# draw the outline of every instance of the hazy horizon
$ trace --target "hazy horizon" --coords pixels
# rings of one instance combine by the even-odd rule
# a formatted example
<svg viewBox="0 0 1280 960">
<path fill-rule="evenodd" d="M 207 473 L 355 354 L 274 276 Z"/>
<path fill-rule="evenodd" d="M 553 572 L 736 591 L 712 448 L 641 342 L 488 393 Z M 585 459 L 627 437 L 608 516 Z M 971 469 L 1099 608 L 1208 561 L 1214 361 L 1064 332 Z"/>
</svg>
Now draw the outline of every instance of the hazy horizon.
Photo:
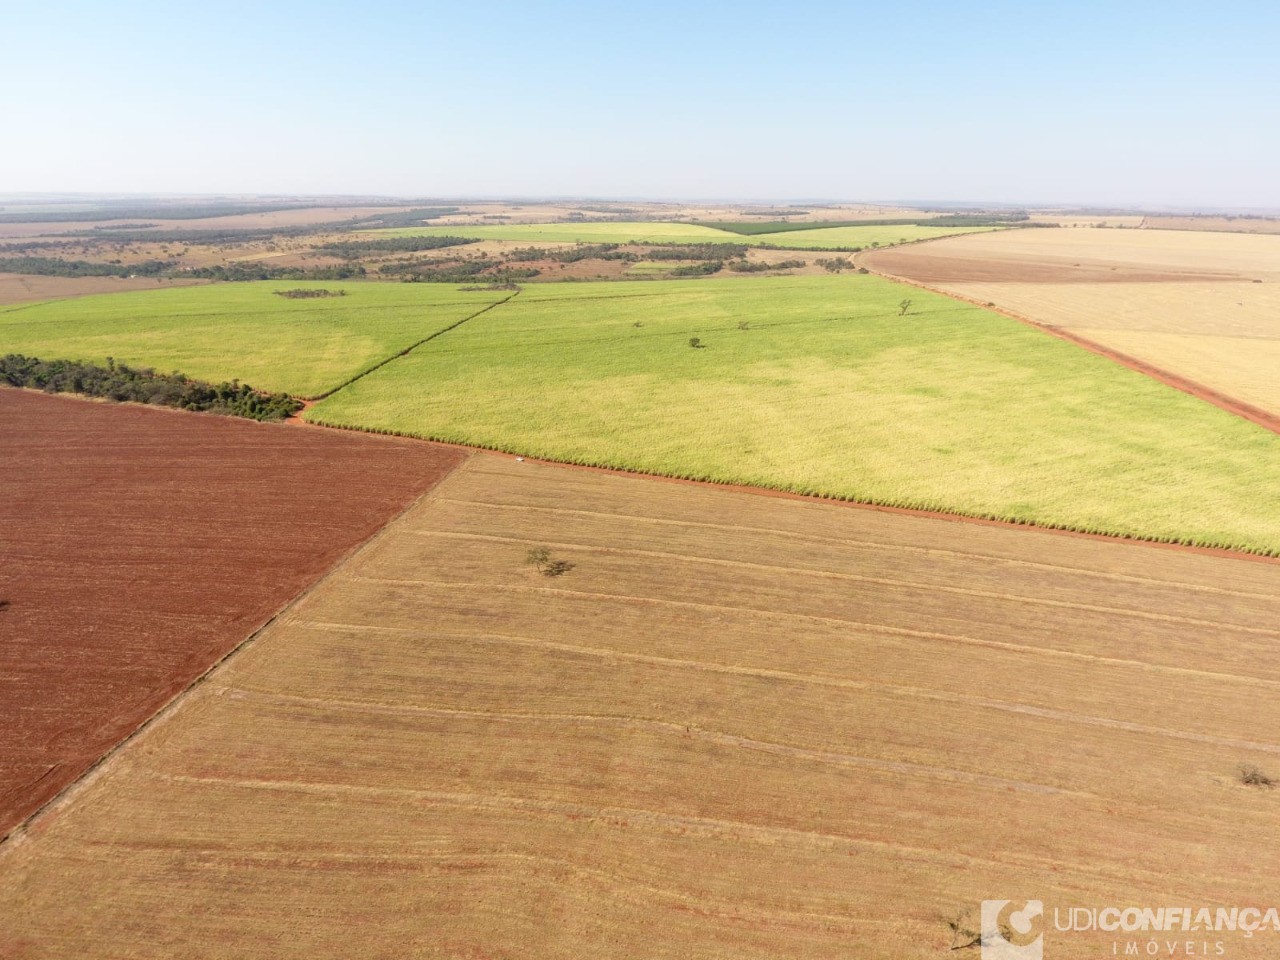
<svg viewBox="0 0 1280 960">
<path fill-rule="evenodd" d="M 692 10 L 661 1 L 635 13 L 580 3 L 488 4 L 482 16 L 439 3 L 225 5 L 216 19 L 176 19 L 170 6 L 145 1 L 110 10 L 81 2 L 8 13 L 11 41 L 0 75 L 11 91 L 10 127 L 26 134 L 0 157 L 0 194 L 250 195 L 755 202 L 842 202 L 1095 207 L 1189 211 L 1264 211 L 1280 209 L 1280 191 L 1271 169 L 1280 136 L 1272 122 L 1280 72 L 1270 51 L 1280 11 L 1262 3 L 1237 3 L 1211 13 L 1187 3 L 1081 4 L 1059 10 L 1000 3 L 960 10 L 947 4 L 709 3 Z"/>
</svg>

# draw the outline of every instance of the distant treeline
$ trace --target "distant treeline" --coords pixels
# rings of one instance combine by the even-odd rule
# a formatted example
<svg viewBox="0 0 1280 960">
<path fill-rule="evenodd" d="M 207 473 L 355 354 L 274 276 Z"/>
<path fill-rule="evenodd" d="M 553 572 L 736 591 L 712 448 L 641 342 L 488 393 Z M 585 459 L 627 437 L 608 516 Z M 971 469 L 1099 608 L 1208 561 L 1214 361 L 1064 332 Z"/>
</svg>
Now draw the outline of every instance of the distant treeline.
<svg viewBox="0 0 1280 960">
<path fill-rule="evenodd" d="M 503 269 L 503 261 L 482 258 L 478 259 L 439 263 L 415 261 L 384 265 L 379 268 L 379 273 L 385 276 L 394 276 L 405 282 L 465 283 L 481 279 L 493 284 L 506 284 L 538 276 L 541 271 L 533 268 Z"/>
<path fill-rule="evenodd" d="M 723 260 L 744 257 L 749 246 L 740 244 L 726 243 L 687 243 L 685 244 L 668 244 L 656 245 L 643 255 L 645 260 Z"/>
<path fill-rule="evenodd" d="M 374 226 L 382 228 L 420 226 L 422 221 L 457 214 L 460 208 L 455 207 L 430 207 L 428 208 L 418 208 L 400 212 L 381 213 L 365 217 L 350 223 L 349 226 L 362 229 Z"/>
<path fill-rule="evenodd" d="M 270 205 L 224 204 L 212 204 L 166 205 L 162 204 L 140 205 L 122 205 L 105 204 L 88 211 L 57 210 L 37 212 L 20 212 L 0 214 L 0 223 L 87 222 L 121 219 L 158 219 L 183 220 L 314 208 L 318 204 L 310 203 L 303 204 L 291 203 Z"/>
<path fill-rule="evenodd" d="M 339 280 L 363 277 L 367 274 L 365 268 L 357 264 L 346 264 L 334 266 L 309 268 L 293 267 L 271 267 L 258 263 L 240 262 L 185 270 L 175 275 L 191 278 L 238 282 L 276 279 L 291 280 Z"/>
<path fill-rule="evenodd" d="M 905 226 L 969 227 L 1006 225 L 1026 221 L 1029 217 L 1024 213 L 1010 214 L 980 215 L 960 214 L 926 218 L 881 219 L 800 222 L 784 221 L 743 222 L 739 221 L 698 221 L 699 225 L 747 236 L 772 233 L 835 228 L 840 227 Z"/>
<path fill-rule="evenodd" d="M 45 257 L 13 257 L 0 259 L 0 272 L 22 273 L 45 276 L 70 277 L 89 277 L 112 276 L 117 277 L 140 276 L 158 276 L 175 266 L 175 261 L 151 260 L 130 264 L 91 262 L 80 260 L 67 260 Z"/>
<path fill-rule="evenodd" d="M 381 253 L 417 252 L 477 243 L 478 239 L 452 236 L 406 236 L 402 237 L 337 241 L 320 245 L 314 248 L 315 252 L 328 254 L 348 259 L 355 259 L 363 255 Z"/>
<path fill-rule="evenodd" d="M 17 354 L 0 357 L 0 384 L 38 389 L 51 393 L 74 393 L 121 402 L 135 402 L 236 416 L 262 421 L 284 419 L 301 409 L 302 404 L 285 393 L 261 393 L 237 381 L 215 385 L 176 374 L 160 374 L 149 368 L 134 368 L 108 358 L 106 366 L 67 360 L 46 361 Z"/>
<path fill-rule="evenodd" d="M 741 273 L 756 273 L 805 267 L 806 261 L 802 259 L 789 259 L 774 263 L 749 261 L 745 259 L 728 261 L 725 265 L 730 271 Z"/>
<path fill-rule="evenodd" d="M 634 252 L 619 251 L 619 244 L 611 243 L 602 244 L 580 244 L 567 248 L 542 248 L 536 247 L 518 248 L 510 253 L 508 259 L 514 262 L 524 262 L 542 260 L 564 263 L 572 263 L 587 259 L 597 259 L 635 261 L 642 258 Z"/>
</svg>

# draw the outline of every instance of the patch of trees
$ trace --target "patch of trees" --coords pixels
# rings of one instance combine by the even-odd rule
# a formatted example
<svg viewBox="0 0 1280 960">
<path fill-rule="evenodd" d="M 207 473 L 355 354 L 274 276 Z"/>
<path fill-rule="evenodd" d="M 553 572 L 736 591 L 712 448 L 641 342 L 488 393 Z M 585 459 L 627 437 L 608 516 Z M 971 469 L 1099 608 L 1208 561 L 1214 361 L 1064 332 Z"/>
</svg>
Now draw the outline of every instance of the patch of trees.
<svg viewBox="0 0 1280 960">
<path fill-rule="evenodd" d="M 475 280 L 481 276 L 495 284 L 513 283 L 518 280 L 533 278 L 542 272 L 535 268 L 503 269 L 504 262 L 485 258 L 478 258 L 447 263 L 416 261 L 382 265 L 378 272 L 385 276 L 398 276 L 404 282 L 464 283 Z"/>
<path fill-rule="evenodd" d="M 133 264 L 107 263 L 34 256 L 0 258 L 0 272 L 24 273 L 43 276 L 78 277 L 112 276 L 117 277 L 140 276 L 157 276 L 175 266 L 175 261 L 149 260 Z"/>
<path fill-rule="evenodd" d="M 854 266 L 853 262 L 846 258 L 820 258 L 815 262 L 829 272 L 836 273 L 840 272 L 846 269 L 852 269 Z"/>
<path fill-rule="evenodd" d="M 343 297 L 347 295 L 345 289 L 333 290 L 321 288 L 294 288 L 294 289 L 274 291 L 276 295 L 289 299 L 309 299 L 335 297 Z"/>
<path fill-rule="evenodd" d="M 12 386 L 39 389 L 49 393 L 74 393 L 121 402 L 135 402 L 244 417 L 262 421 L 284 419 L 301 409 L 302 404 L 285 393 L 263 393 L 237 381 L 215 385 L 178 374 L 160 374 L 149 368 L 134 368 L 108 358 L 106 366 L 67 360 L 46 361 L 18 354 L 10 354 L 0 359 L 0 383 Z"/>
<path fill-rule="evenodd" d="M 292 280 L 338 280 L 364 277 L 367 269 L 357 264 L 345 264 L 333 266 L 307 268 L 293 267 L 271 267 L 258 263 L 241 262 L 235 263 L 190 269 L 183 272 L 183 276 L 202 279 L 237 282 L 277 279 Z"/>
<path fill-rule="evenodd" d="M 569 248 L 542 248 L 536 247 L 518 248 L 507 255 L 512 262 L 526 262 L 540 260 L 548 260 L 561 263 L 572 263 L 587 259 L 630 260 L 634 261 L 640 259 L 634 252 L 618 251 L 619 244 L 607 243 L 603 244 L 582 244 Z"/>
<path fill-rule="evenodd" d="M 320 245 L 314 248 L 316 252 L 329 254 L 347 259 L 353 259 L 370 254 L 419 252 L 477 243 L 477 239 L 452 236 L 407 236 L 360 240 L 336 241 Z"/>
<path fill-rule="evenodd" d="M 346 222 L 349 227 L 362 229 L 374 226 L 383 227 L 407 227 L 420 226 L 423 221 L 456 214 L 460 211 L 458 207 L 426 207 L 371 215 L 357 220 Z"/>
<path fill-rule="evenodd" d="M 701 262 L 683 265 L 675 268 L 668 273 L 668 277 L 677 278 L 706 276 L 719 272 L 724 267 L 724 262 L 719 260 L 707 260 Z"/>
<path fill-rule="evenodd" d="M 725 260 L 744 257 L 748 249 L 747 245 L 728 243 L 695 243 L 691 244 L 666 244 L 654 246 L 644 257 L 649 260 Z"/>
<path fill-rule="evenodd" d="M 85 222 L 124 219 L 136 220 L 147 219 L 183 220 L 315 208 L 315 203 L 255 204 L 151 204 L 147 205 L 115 204 L 108 202 L 89 210 L 53 210 L 34 212 L 0 214 L 0 223 Z"/>
<path fill-rule="evenodd" d="M 776 263 L 754 262 L 743 259 L 730 261 L 724 265 L 733 272 L 746 273 L 755 273 L 804 267 L 807 262 L 801 259 L 788 259 Z"/>
</svg>

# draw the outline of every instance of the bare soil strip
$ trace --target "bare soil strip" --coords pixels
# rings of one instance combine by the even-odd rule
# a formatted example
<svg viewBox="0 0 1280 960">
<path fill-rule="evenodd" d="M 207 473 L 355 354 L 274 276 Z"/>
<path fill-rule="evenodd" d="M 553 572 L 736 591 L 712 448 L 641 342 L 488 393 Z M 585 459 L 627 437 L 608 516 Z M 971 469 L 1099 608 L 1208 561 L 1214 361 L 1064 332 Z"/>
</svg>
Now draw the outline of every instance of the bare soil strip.
<svg viewBox="0 0 1280 960">
<path fill-rule="evenodd" d="M 291 430 L 236 419 L 0 389 L 0 531 L 5 562 L 0 569 L 0 722 L 7 734 L 0 746 L 0 836 L 63 788 L 348 552 L 465 458 L 461 452 L 384 438 Z"/>
<path fill-rule="evenodd" d="M 1274 828 L 1276 792 L 1240 783 L 1240 764 L 1280 773 L 1280 568 L 1230 559 L 914 517 L 483 456 L 474 456 L 107 761 L 0 848 L 0 954 L 28 959 L 65 956 L 208 957 L 314 958 L 318 956 L 743 958 L 938 955 L 954 944 L 947 922 L 992 896 L 1033 896 L 1053 906 L 1268 905 L 1280 898 L 1280 874 L 1260 843 Z M 1110 955 L 1111 937 L 1047 932 L 1046 954 L 1068 958 Z M 547 578 L 525 560 L 539 546 L 574 566 Z M 1252 943 L 1226 936 L 1227 956 L 1258 946 Z"/>
</svg>

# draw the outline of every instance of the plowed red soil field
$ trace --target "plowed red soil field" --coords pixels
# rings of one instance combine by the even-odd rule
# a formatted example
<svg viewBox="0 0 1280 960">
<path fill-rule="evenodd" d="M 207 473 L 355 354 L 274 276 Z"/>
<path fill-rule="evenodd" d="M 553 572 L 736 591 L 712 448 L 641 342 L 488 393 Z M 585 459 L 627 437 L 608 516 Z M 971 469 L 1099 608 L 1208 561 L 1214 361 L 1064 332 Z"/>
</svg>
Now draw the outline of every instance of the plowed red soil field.
<svg viewBox="0 0 1280 960">
<path fill-rule="evenodd" d="M 419 443 L 333 432 L 301 431 L 235 419 L 81 400 L 3 388 L 0 398 L 0 709 L 0 837 L 49 799 L 333 565 L 462 460 L 465 454 Z"/>
</svg>

